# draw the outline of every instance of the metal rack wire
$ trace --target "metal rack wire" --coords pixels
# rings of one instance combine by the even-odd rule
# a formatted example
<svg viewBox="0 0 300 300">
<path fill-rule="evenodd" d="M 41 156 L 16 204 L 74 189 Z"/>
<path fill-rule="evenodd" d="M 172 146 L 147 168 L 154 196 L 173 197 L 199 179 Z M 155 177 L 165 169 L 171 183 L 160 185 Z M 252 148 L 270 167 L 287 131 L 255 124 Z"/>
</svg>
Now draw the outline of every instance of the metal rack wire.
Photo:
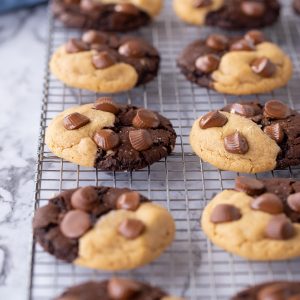
<svg viewBox="0 0 300 300">
<path fill-rule="evenodd" d="M 96 185 L 128 186 L 139 191 L 170 210 L 176 222 L 177 230 L 176 239 L 173 244 L 158 260 L 147 266 L 121 275 L 140 279 L 162 287 L 172 294 L 190 299 L 229 299 L 234 293 L 247 285 L 274 279 L 300 279 L 300 260 L 258 263 L 245 260 L 227 253 L 216 247 L 207 240 L 199 225 L 199 220 L 203 209 L 211 197 L 223 189 L 232 186 L 237 173 L 220 171 L 201 161 L 192 153 L 188 140 L 189 131 L 194 120 L 200 115 L 213 108 L 217 108 L 229 102 L 238 101 L 239 97 L 221 95 L 193 85 L 182 76 L 176 66 L 176 57 L 184 46 L 196 38 L 210 33 L 212 28 L 192 28 L 181 23 L 173 14 L 169 0 L 161 17 L 150 27 L 142 30 L 137 34 L 152 42 L 159 49 L 162 59 L 161 70 L 157 80 L 143 87 L 115 96 L 116 101 L 147 107 L 160 112 L 171 120 L 178 134 L 176 147 L 172 155 L 148 168 L 130 173 L 103 172 L 88 168 L 83 168 L 53 156 L 44 144 L 44 133 L 49 121 L 58 113 L 71 106 L 94 101 L 98 95 L 86 91 L 70 89 L 57 80 L 46 70 L 43 102 L 41 118 L 41 132 L 37 166 L 35 199 L 37 206 L 44 205 L 53 194 L 75 186 Z M 70 285 L 93 279 L 103 279 L 112 274 L 76 267 L 59 261 L 47 254 L 38 246 L 33 244 L 30 293 L 29 299 L 34 300 L 51 299 Z M 242 99 L 257 99 L 263 102 L 273 97 L 285 101 L 295 109 L 300 110 L 300 58 L 300 25 L 300 18 L 293 14 L 289 1 L 283 0 L 283 11 L 281 19 L 274 27 L 265 30 L 267 36 L 275 42 L 280 44 L 291 57 L 295 68 L 294 76 L 287 88 L 277 90 L 270 94 L 249 96 Z M 55 49 L 69 38 L 81 34 L 77 31 L 64 29 L 62 25 L 50 18 L 50 29 L 48 51 L 48 59 Z M 300 168 L 290 168 L 285 170 L 271 172 L 257 175 L 259 177 L 287 177 L 300 178 Z"/>
</svg>

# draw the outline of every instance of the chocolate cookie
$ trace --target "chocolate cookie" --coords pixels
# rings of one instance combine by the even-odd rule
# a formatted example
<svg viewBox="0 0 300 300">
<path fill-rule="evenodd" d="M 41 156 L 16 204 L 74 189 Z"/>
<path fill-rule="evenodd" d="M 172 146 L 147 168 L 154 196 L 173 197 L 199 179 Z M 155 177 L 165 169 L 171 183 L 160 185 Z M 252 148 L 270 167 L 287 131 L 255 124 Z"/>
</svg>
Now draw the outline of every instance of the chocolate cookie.
<svg viewBox="0 0 300 300">
<path fill-rule="evenodd" d="M 50 64 L 50 69 L 55 76 L 67 85 L 72 87 L 85 89 L 97 92 L 110 93 L 115 93 L 132 89 L 136 86 L 147 83 L 156 77 L 159 69 L 160 59 L 158 51 L 151 45 L 145 41 L 139 38 L 131 36 L 125 36 L 121 37 L 111 34 L 92 30 L 83 34 L 82 39 L 70 39 L 67 43 L 56 50 L 51 59 Z"/>
<path fill-rule="evenodd" d="M 152 18 L 160 12 L 162 4 L 162 0 L 149 1 L 135 0 L 122 1 L 120 0 L 52 0 L 52 9 L 54 16 L 60 20 L 65 26 L 86 29 L 92 29 L 108 31 L 115 31 L 124 32 L 134 30 L 146 25 L 151 22 Z"/>
<path fill-rule="evenodd" d="M 270 282 L 253 286 L 246 289 L 240 292 L 230 300 L 266 300 L 270 299 L 287 300 L 295 300 L 300 299 L 300 282 L 284 281 L 276 281 L 274 282 Z"/>
<path fill-rule="evenodd" d="M 218 26 L 227 29 L 259 28 L 273 24 L 278 19 L 280 12 L 280 3 L 276 0 L 253 0 L 249 1 L 243 0 L 173 0 L 173 6 L 176 13 L 182 20 L 188 23 L 196 25 L 205 25 Z"/>
<path fill-rule="evenodd" d="M 266 40 L 262 32 L 254 30 L 247 32 L 244 36 L 236 37 L 228 37 L 224 35 L 213 34 L 204 39 L 196 40 L 185 48 L 177 60 L 177 64 L 188 80 L 197 84 L 200 86 L 209 88 L 221 93 L 240 95 L 252 94 L 269 92 L 275 89 L 286 85 L 292 75 L 292 63 L 289 57 L 276 45 Z"/>
<path fill-rule="evenodd" d="M 108 187 L 93 187 L 89 186 L 63 192 L 51 199 L 47 205 L 38 209 L 33 220 L 34 235 L 38 243 L 49 253 L 62 260 L 78 265 L 101 270 L 119 270 L 132 269 L 150 262 L 157 258 L 174 239 L 175 227 L 172 216 L 163 208 L 154 204 L 138 193 L 125 188 L 121 189 Z"/>
<path fill-rule="evenodd" d="M 296 13 L 299 14 L 300 14 L 300 1 L 298 0 L 293 0 L 293 7 Z"/>
<path fill-rule="evenodd" d="M 300 114 L 290 108 L 285 104 L 277 100 L 271 100 L 262 105 L 256 102 L 236 103 L 230 104 L 218 111 L 214 111 L 207 114 L 195 121 L 190 136 L 190 142 L 193 149 L 202 159 L 221 169 L 239 172 L 252 173 L 269 171 L 279 167 L 280 169 L 300 164 Z"/>
<path fill-rule="evenodd" d="M 121 105 L 117 104 L 110 98 L 105 97 L 99 99 L 93 104 L 88 104 L 68 109 L 53 119 L 46 131 L 46 143 L 52 152 L 59 157 L 83 166 L 100 168 L 101 170 L 116 171 L 125 171 L 141 169 L 154 163 L 165 157 L 171 153 L 175 145 L 176 139 L 176 134 L 169 120 L 155 112 L 145 109 L 129 105 Z"/>
<path fill-rule="evenodd" d="M 281 260 L 300 256 L 300 181 L 282 178 L 266 179 L 256 179 L 248 177 L 236 177 L 235 190 L 226 190 L 217 195 L 207 206 L 204 210 L 201 222 L 203 230 L 212 242 L 227 251 L 251 260 Z"/>
</svg>

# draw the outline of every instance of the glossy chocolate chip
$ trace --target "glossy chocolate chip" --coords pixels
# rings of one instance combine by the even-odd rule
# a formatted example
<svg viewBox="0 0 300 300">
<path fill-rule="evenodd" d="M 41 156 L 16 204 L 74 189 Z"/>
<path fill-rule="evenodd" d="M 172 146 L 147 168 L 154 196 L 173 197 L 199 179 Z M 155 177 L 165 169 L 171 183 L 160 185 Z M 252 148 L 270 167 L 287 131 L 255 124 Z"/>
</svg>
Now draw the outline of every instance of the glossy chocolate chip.
<svg viewBox="0 0 300 300">
<path fill-rule="evenodd" d="M 244 37 L 247 40 L 251 42 L 255 45 L 259 44 L 265 41 L 265 37 L 263 33 L 260 31 L 256 30 L 252 30 L 248 32 L 247 32 Z"/>
<path fill-rule="evenodd" d="M 99 32 L 95 30 L 90 30 L 86 32 L 85 32 L 82 37 L 82 41 L 88 44 L 104 44 L 106 41 L 106 39 L 104 35 Z"/>
<path fill-rule="evenodd" d="M 136 40 L 132 40 L 128 41 L 119 47 L 118 52 L 122 55 L 128 57 L 143 58 L 141 57 L 145 56 L 145 50 L 141 43 L 142 42 L 140 42 Z"/>
<path fill-rule="evenodd" d="M 290 283 L 282 283 L 278 282 L 278 283 L 269 284 L 261 289 L 259 291 L 257 295 L 257 300 L 291 300 L 293 299 L 294 289 L 288 284 Z M 299 291 L 300 293 L 300 288 Z"/>
<path fill-rule="evenodd" d="M 192 5 L 195 8 L 200 8 L 209 6 L 213 4 L 212 0 L 193 0 Z"/>
<path fill-rule="evenodd" d="M 279 123 L 275 123 L 268 126 L 264 127 L 263 131 L 272 139 L 276 141 L 278 144 L 282 142 L 284 138 L 284 132 L 280 124 Z"/>
<path fill-rule="evenodd" d="M 292 194 L 287 198 L 287 200 L 288 206 L 294 211 L 300 213 L 300 192 Z"/>
<path fill-rule="evenodd" d="M 134 239 L 141 235 L 144 231 L 145 230 L 145 226 L 143 222 L 139 220 L 135 219 L 126 219 L 119 225 L 118 230 L 119 234 L 120 234 L 127 239 Z"/>
<path fill-rule="evenodd" d="M 59 208 L 54 205 L 50 203 L 50 204 L 47 205 L 39 208 L 36 212 L 33 219 L 33 227 L 34 229 L 41 228 L 48 226 L 50 224 L 56 224 L 58 223 L 58 219 L 59 213 L 60 212 Z"/>
<path fill-rule="evenodd" d="M 228 122 L 228 118 L 223 114 L 218 111 L 213 111 L 206 114 L 200 119 L 199 124 L 200 128 L 202 129 L 206 129 L 214 127 L 222 127 Z"/>
<path fill-rule="evenodd" d="M 240 219 L 241 218 L 241 214 L 239 209 L 233 205 L 227 204 L 218 204 L 213 210 L 210 217 L 210 221 L 213 223 L 222 223 L 235 221 Z"/>
<path fill-rule="evenodd" d="M 264 3 L 259 2 L 255 1 L 242 1 L 241 6 L 241 11 L 247 16 L 255 18 L 261 17 L 265 12 L 266 11 L 266 7 Z"/>
<path fill-rule="evenodd" d="M 288 117 L 291 113 L 291 112 L 288 106 L 282 102 L 278 100 L 271 100 L 267 102 L 266 103 L 264 107 L 264 116 L 268 118 L 275 119 L 284 119 Z"/>
<path fill-rule="evenodd" d="M 244 192 L 249 195 L 252 196 L 260 195 L 261 194 L 265 191 L 265 187 L 264 183 L 254 178 L 242 176 L 240 176 L 236 178 L 235 183 L 235 190 L 242 192 Z"/>
<path fill-rule="evenodd" d="M 87 44 L 80 40 L 72 38 L 67 43 L 65 47 L 67 53 L 76 53 L 89 50 L 89 48 Z"/>
<path fill-rule="evenodd" d="M 116 115 L 119 111 L 120 110 L 119 105 L 114 102 L 112 98 L 108 97 L 102 97 L 98 99 L 97 99 L 94 105 L 94 109 L 103 111 L 112 113 Z"/>
<path fill-rule="evenodd" d="M 99 4 L 94 0 L 81 0 L 80 5 L 80 7 L 83 11 L 88 12 L 94 12 L 99 6 Z"/>
<path fill-rule="evenodd" d="M 143 129 L 137 129 L 139 130 L 134 130 L 129 132 L 129 140 L 133 148 L 138 151 L 143 151 L 149 149 L 153 144 L 152 138 L 150 134 L 147 130 Z"/>
<path fill-rule="evenodd" d="M 106 151 L 110 150 L 114 148 L 119 144 L 120 140 L 118 134 L 113 131 L 109 129 L 103 129 L 97 131 L 94 136 L 94 142 L 102 149 Z"/>
<path fill-rule="evenodd" d="M 250 41 L 245 39 L 241 39 L 233 43 L 230 47 L 230 51 L 254 51 L 255 49 L 255 48 L 254 44 Z"/>
<path fill-rule="evenodd" d="M 252 200 L 251 205 L 251 209 L 262 211 L 271 214 L 279 214 L 283 212 L 283 204 L 280 198 L 276 195 L 272 193 L 265 193 Z"/>
<path fill-rule="evenodd" d="M 113 278 L 108 281 L 107 288 L 108 294 L 111 299 L 118 300 L 128 300 L 132 298 L 137 292 L 141 290 L 141 286 L 137 283 L 133 281 L 127 279 L 119 278 Z"/>
<path fill-rule="evenodd" d="M 247 117 L 247 118 L 255 116 L 255 109 L 250 105 L 237 103 L 233 103 L 230 107 L 230 113 L 238 114 L 242 116 Z"/>
<path fill-rule="evenodd" d="M 212 49 L 219 51 L 223 51 L 223 50 L 227 49 L 228 45 L 228 40 L 226 36 L 217 34 L 213 34 L 208 37 L 206 41 L 206 46 L 207 46 Z"/>
<path fill-rule="evenodd" d="M 84 126 L 90 122 L 90 119 L 87 117 L 79 113 L 75 112 L 76 113 L 73 113 L 64 117 L 63 124 L 64 122 L 64 128 L 68 130 L 73 130 L 78 129 Z"/>
<path fill-rule="evenodd" d="M 125 14 L 135 16 L 139 15 L 139 11 L 137 7 L 134 5 L 130 3 L 123 3 L 115 5 L 115 8 L 114 8 L 116 12 Z"/>
<path fill-rule="evenodd" d="M 117 209 L 123 209 L 127 210 L 134 211 L 139 207 L 140 203 L 140 197 L 139 193 L 138 193 L 134 191 L 130 192 L 124 193 L 118 197 L 116 205 Z"/>
<path fill-rule="evenodd" d="M 149 110 L 145 109 L 138 109 L 136 115 L 133 120 L 133 126 L 137 128 L 156 128 L 158 127 L 160 123 L 159 119 L 155 113 Z"/>
<path fill-rule="evenodd" d="M 266 228 L 265 232 L 267 237 L 271 239 L 280 240 L 285 240 L 289 239 L 293 237 L 295 233 L 295 230 L 293 225 L 289 219 L 284 215 L 280 215 L 278 216 L 274 216 L 269 222 Z"/>
<path fill-rule="evenodd" d="M 60 224 L 60 229 L 64 236 L 73 239 L 81 237 L 82 235 L 88 231 L 91 226 L 91 221 L 89 216 L 86 212 L 79 210 L 72 210 L 68 212 L 67 212 L 63 218 Z"/>
<path fill-rule="evenodd" d="M 276 70 L 276 65 L 271 62 L 268 58 L 264 57 L 262 57 L 255 59 L 251 64 L 251 68 L 253 72 L 265 78 L 267 78 L 271 77 L 275 74 Z"/>
<path fill-rule="evenodd" d="M 220 61 L 220 59 L 217 55 L 211 54 L 206 54 L 208 55 L 201 56 L 196 60 L 195 65 L 197 69 L 204 73 L 210 73 L 218 69 Z"/>
<path fill-rule="evenodd" d="M 249 146 L 247 140 L 241 133 L 237 132 L 236 132 L 233 134 L 229 135 L 224 138 L 224 146 L 227 152 L 235 154 L 245 154 L 248 152 L 249 148 Z"/>
<path fill-rule="evenodd" d="M 98 195 L 96 189 L 90 186 L 86 186 L 88 187 L 84 187 L 80 188 L 73 193 L 71 197 L 71 203 L 73 207 L 74 208 L 79 209 L 85 211 L 91 211 L 91 210 L 98 201 Z"/>
<path fill-rule="evenodd" d="M 98 69 L 104 69 L 113 66 L 117 62 L 114 56 L 112 56 L 109 52 L 105 51 L 100 51 L 102 52 L 97 53 L 92 56 L 92 62 L 95 68 Z"/>
</svg>

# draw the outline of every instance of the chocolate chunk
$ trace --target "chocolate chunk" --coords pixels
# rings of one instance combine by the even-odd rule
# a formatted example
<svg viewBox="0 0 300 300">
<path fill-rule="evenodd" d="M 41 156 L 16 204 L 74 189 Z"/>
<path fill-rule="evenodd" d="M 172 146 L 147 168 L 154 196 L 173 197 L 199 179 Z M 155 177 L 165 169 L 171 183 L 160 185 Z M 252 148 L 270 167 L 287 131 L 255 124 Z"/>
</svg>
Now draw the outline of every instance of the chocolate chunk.
<svg viewBox="0 0 300 300">
<path fill-rule="evenodd" d="M 89 212 L 97 202 L 98 200 L 98 195 L 95 189 L 96 188 L 94 188 L 90 186 L 86 186 L 88 187 L 84 187 L 80 188 L 73 193 L 71 197 L 71 203 L 74 208 L 78 209 Z"/>
<path fill-rule="evenodd" d="M 267 78 L 271 77 L 275 74 L 276 70 L 276 65 L 272 63 L 269 59 L 265 57 L 260 57 L 262 58 L 256 58 L 251 64 L 251 68 L 253 72 L 263 77 Z"/>
<path fill-rule="evenodd" d="M 252 30 L 248 32 L 247 32 L 244 37 L 247 40 L 251 42 L 255 45 L 259 44 L 265 41 L 265 39 L 264 34 L 260 31 L 256 30 Z"/>
<path fill-rule="evenodd" d="M 266 8 L 265 4 L 260 2 L 254 1 L 242 1 L 241 6 L 241 11 L 247 16 L 255 18 L 261 17 L 265 12 Z"/>
<path fill-rule="evenodd" d="M 254 107 L 250 105 L 237 103 L 234 103 L 230 105 L 230 113 L 238 114 L 242 116 L 247 117 L 247 118 L 255 116 L 255 112 L 256 114 Z"/>
<path fill-rule="evenodd" d="M 145 50 L 143 46 L 140 41 L 135 40 L 132 40 L 128 41 L 119 47 L 118 51 L 119 53 L 120 54 L 126 57 L 143 58 L 141 57 L 145 56 Z"/>
<path fill-rule="evenodd" d="M 117 4 L 114 9 L 115 9 L 116 12 L 125 14 L 134 16 L 138 16 L 139 15 L 139 11 L 136 6 L 130 3 L 120 3 L 122 4 Z"/>
<path fill-rule="evenodd" d="M 291 222 L 285 215 L 278 215 L 280 216 L 275 216 L 271 219 L 266 228 L 266 236 L 271 239 L 280 240 L 285 240 L 289 239 L 293 237 L 295 233 L 295 230 L 292 223 Z"/>
<path fill-rule="evenodd" d="M 215 34 L 213 34 L 208 37 L 206 41 L 206 46 L 207 46 L 213 49 L 218 51 L 222 51 L 228 48 L 228 46 L 229 42 L 227 37 L 223 35 Z"/>
<path fill-rule="evenodd" d="M 56 224 L 58 223 L 58 219 L 59 209 L 55 206 L 52 204 L 48 204 L 48 205 L 38 208 L 33 219 L 33 228 L 35 229 L 45 227 L 49 225 L 50 224 Z"/>
<path fill-rule="evenodd" d="M 236 207 L 232 205 L 228 204 L 218 204 L 213 210 L 210 217 L 210 221 L 217 224 L 220 223 L 230 222 L 238 220 L 241 218 L 241 214 L 239 209 Z"/>
<path fill-rule="evenodd" d="M 254 199 L 251 203 L 251 207 L 252 209 L 262 211 L 271 214 L 279 214 L 283 212 L 283 204 L 280 198 L 276 195 L 272 193 L 265 193 L 260 196 Z"/>
<path fill-rule="evenodd" d="M 230 48 L 230 51 L 251 51 L 255 50 L 255 48 L 254 44 L 250 41 L 245 39 L 241 39 L 233 43 Z"/>
<path fill-rule="evenodd" d="M 73 38 L 67 42 L 67 43 L 65 47 L 67 53 L 76 53 L 89 50 L 89 48 L 87 44 L 80 40 Z"/>
<path fill-rule="evenodd" d="M 94 105 L 94 109 L 103 111 L 112 113 L 116 115 L 119 111 L 120 109 L 118 105 L 111 99 L 113 98 L 107 97 L 102 97 L 98 99 L 97 99 Z"/>
<path fill-rule="evenodd" d="M 104 69 L 109 67 L 115 64 L 116 62 L 116 60 L 114 56 L 110 55 L 110 53 L 106 51 L 102 51 L 102 52 L 97 53 L 92 56 L 92 62 L 95 68 L 98 69 Z"/>
<path fill-rule="evenodd" d="M 282 102 L 278 100 L 271 100 L 267 102 L 266 103 L 264 107 L 264 116 L 268 118 L 275 119 L 284 119 L 288 117 L 291 113 L 291 112 L 288 106 Z"/>
<path fill-rule="evenodd" d="M 86 233 L 91 226 L 91 221 L 89 216 L 87 213 L 80 210 L 72 210 L 65 214 L 65 215 L 63 219 L 60 224 L 60 229 L 64 236 L 68 237 L 69 238 L 77 238 L 81 237 L 84 233 Z"/>
<path fill-rule="evenodd" d="M 272 139 L 276 141 L 278 144 L 282 142 L 284 138 L 284 132 L 280 124 L 279 123 L 275 123 L 268 126 L 264 127 L 263 131 Z"/>
<path fill-rule="evenodd" d="M 254 196 L 259 195 L 265 191 L 265 187 L 264 183 L 260 181 L 250 177 L 249 177 L 240 176 L 236 178 L 235 183 L 235 188 L 237 191 L 244 192 L 247 194 L 251 196 Z"/>
<path fill-rule="evenodd" d="M 217 55 L 213 54 L 206 54 L 208 55 L 201 56 L 196 60 L 195 64 L 196 68 L 204 73 L 210 73 L 218 69 L 220 61 L 220 59 Z"/>
<path fill-rule="evenodd" d="M 82 41 L 88 44 L 104 44 L 106 41 L 106 39 L 104 35 L 99 32 L 95 30 L 90 30 L 86 32 L 85 32 L 82 37 Z"/>
<path fill-rule="evenodd" d="M 96 10 L 99 6 L 99 4 L 95 2 L 97 1 L 91 0 L 81 0 L 80 5 L 80 7 L 83 11 L 88 12 L 92 12 Z"/>
<path fill-rule="evenodd" d="M 200 8 L 205 7 L 212 5 L 212 0 L 195 0 L 192 2 L 192 6 L 196 8 Z"/>
<path fill-rule="evenodd" d="M 120 224 L 118 228 L 118 232 L 127 239 L 134 239 L 141 235 L 144 231 L 145 230 L 145 226 L 143 222 L 139 220 L 135 219 L 126 219 Z"/>
<path fill-rule="evenodd" d="M 155 113 L 149 110 L 145 109 L 138 109 L 136 115 L 133 120 L 132 122 L 134 127 L 139 128 L 156 128 L 158 127 L 160 123 L 159 119 Z"/>
<path fill-rule="evenodd" d="M 223 114 L 218 111 L 213 111 L 204 115 L 200 120 L 199 125 L 201 129 L 206 129 L 214 127 L 222 127 L 228 122 L 228 118 Z"/>
<path fill-rule="evenodd" d="M 106 151 L 110 150 L 114 148 L 120 143 L 120 139 L 117 133 L 109 129 L 103 129 L 97 131 L 94 136 L 94 142 L 102 149 Z"/>
<path fill-rule="evenodd" d="M 132 146 L 135 150 L 139 151 L 143 151 L 149 149 L 152 145 L 153 143 L 152 138 L 150 134 L 147 130 L 143 129 L 137 129 L 139 130 L 130 131 L 129 134 L 129 139 Z"/>
<path fill-rule="evenodd" d="M 124 193 L 118 197 L 116 205 L 117 209 L 123 209 L 127 210 L 134 211 L 139 207 L 140 203 L 140 194 L 134 191 L 132 192 L 128 192 Z"/>
<path fill-rule="evenodd" d="M 245 154 L 248 152 L 249 148 L 249 147 L 248 143 L 246 139 L 241 133 L 237 132 L 233 133 L 235 134 L 228 135 L 228 136 L 224 138 L 224 146 L 227 152 L 235 154 Z"/>
<path fill-rule="evenodd" d="M 90 122 L 90 119 L 87 117 L 79 113 L 75 112 L 76 113 L 73 113 L 64 117 L 63 124 L 64 122 L 64 128 L 68 130 L 73 130 L 78 129 L 84 126 Z"/>
<path fill-rule="evenodd" d="M 131 299 L 132 296 L 141 290 L 141 286 L 138 283 L 131 280 L 120 278 L 113 278 L 108 281 L 107 287 L 108 293 L 110 298 L 116 300 L 127 300 Z"/>
<path fill-rule="evenodd" d="M 292 194 L 287 198 L 287 200 L 288 206 L 294 211 L 300 213 L 300 192 Z"/>
</svg>

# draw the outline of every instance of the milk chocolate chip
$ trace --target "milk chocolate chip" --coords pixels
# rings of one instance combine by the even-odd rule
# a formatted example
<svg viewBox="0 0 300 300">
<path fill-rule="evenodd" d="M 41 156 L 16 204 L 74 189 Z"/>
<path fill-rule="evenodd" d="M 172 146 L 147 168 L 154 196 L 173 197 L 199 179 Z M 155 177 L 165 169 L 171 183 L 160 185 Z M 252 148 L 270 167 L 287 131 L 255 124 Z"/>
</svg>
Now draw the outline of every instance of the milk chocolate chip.
<svg viewBox="0 0 300 300">
<path fill-rule="evenodd" d="M 82 41 L 88 44 L 102 44 L 106 42 L 106 39 L 104 35 L 99 32 L 95 30 L 90 30 L 86 32 L 85 32 L 82 37 Z"/>
<path fill-rule="evenodd" d="M 208 46 L 208 47 L 218 51 L 222 51 L 228 48 L 228 40 L 226 36 L 217 34 L 213 34 L 208 37 L 206 41 L 206 46 Z"/>
<path fill-rule="evenodd" d="M 123 209 L 127 210 L 134 211 L 139 207 L 140 203 L 140 196 L 138 192 L 133 191 L 131 192 L 123 193 L 117 200 L 117 201 L 116 205 L 117 209 Z"/>
<path fill-rule="evenodd" d="M 140 42 L 136 40 L 131 40 L 129 41 L 128 41 L 119 47 L 119 51 L 118 49 L 119 54 L 120 54 L 127 57 L 131 57 L 140 58 L 144 56 L 145 56 L 145 50 Z"/>
<path fill-rule="evenodd" d="M 133 120 L 133 126 L 137 128 L 156 128 L 159 126 L 160 122 L 156 114 L 149 110 L 145 109 L 138 109 L 136 115 Z"/>
<path fill-rule="evenodd" d="M 259 195 L 265 191 L 265 185 L 260 181 L 250 177 L 249 177 L 240 176 L 236 178 L 235 183 L 235 188 L 237 191 L 244 192 L 249 195 L 252 196 Z"/>
<path fill-rule="evenodd" d="M 228 135 L 228 136 L 224 138 L 224 146 L 227 152 L 235 154 L 245 154 L 249 151 L 249 147 L 248 143 L 246 139 L 241 133 L 237 132 L 233 133 L 235 134 Z"/>
<path fill-rule="evenodd" d="M 143 151 L 148 149 L 152 146 L 153 142 L 150 134 L 147 130 L 141 129 L 137 129 L 139 130 L 134 130 L 129 132 L 129 139 L 132 146 L 135 150 L 139 151 Z"/>
<path fill-rule="evenodd" d="M 241 39 L 241 40 L 235 42 L 231 45 L 230 50 L 231 51 L 251 51 L 255 50 L 255 48 L 254 44 L 250 41 L 245 39 Z"/>
<path fill-rule="evenodd" d="M 294 194 L 292 194 L 287 198 L 287 202 L 290 208 L 294 211 L 300 213 L 300 192 Z"/>
<path fill-rule="evenodd" d="M 63 121 L 65 129 L 69 130 L 73 130 L 78 129 L 84 126 L 90 122 L 90 119 L 87 117 L 79 113 L 76 112 L 66 116 Z"/>
<path fill-rule="evenodd" d="M 289 107 L 285 104 L 282 102 L 278 100 L 271 100 L 267 102 L 264 107 L 264 116 L 268 118 L 275 119 L 283 119 L 287 118 L 290 114 L 291 113 Z"/>
<path fill-rule="evenodd" d="M 105 51 L 100 51 L 102 52 L 97 53 L 92 56 L 92 62 L 95 68 L 98 69 L 104 69 L 116 64 L 116 60 L 114 56 L 112 56 L 109 52 Z"/>
<path fill-rule="evenodd" d="M 116 10 L 114 11 L 121 13 L 129 15 L 135 16 L 139 15 L 139 11 L 136 6 L 130 3 L 120 3 L 122 4 L 117 4 L 114 9 Z"/>
<path fill-rule="evenodd" d="M 97 202 L 98 200 L 98 196 L 97 192 L 94 187 L 89 186 L 80 188 L 73 193 L 71 197 L 71 203 L 74 208 L 78 209 L 89 212 Z"/>
<path fill-rule="evenodd" d="M 251 68 L 253 72 L 263 77 L 267 78 L 271 77 L 275 74 L 276 70 L 276 65 L 272 63 L 269 59 L 265 57 L 261 57 L 254 60 L 251 64 Z"/>
<path fill-rule="evenodd" d="M 218 111 L 212 111 L 203 116 L 200 120 L 199 125 L 201 129 L 205 129 L 215 127 L 222 127 L 228 122 L 228 118 L 223 114 Z"/>
<path fill-rule="evenodd" d="M 238 114 L 242 116 L 247 117 L 247 118 L 255 116 L 255 109 L 251 106 L 246 104 L 234 103 L 230 106 L 230 113 L 233 113 Z"/>
<path fill-rule="evenodd" d="M 242 1 L 241 6 L 241 11 L 247 16 L 255 18 L 261 17 L 265 12 L 266 11 L 266 7 L 264 3 L 256 2 L 258 1 Z"/>
<path fill-rule="evenodd" d="M 195 63 L 196 68 L 204 73 L 210 73 L 218 69 L 219 63 L 220 63 L 220 59 L 217 55 L 213 54 L 208 54 L 198 58 Z"/>
<path fill-rule="evenodd" d="M 133 281 L 125 279 L 119 278 L 113 278 L 108 281 L 107 289 L 110 298 L 116 300 L 129 300 L 134 294 L 138 292 L 141 288 L 139 284 Z"/>
<path fill-rule="evenodd" d="M 210 221 L 213 223 L 222 223 L 235 221 L 240 219 L 241 218 L 241 214 L 239 209 L 232 205 L 228 204 L 218 204 L 213 210 L 210 217 Z"/>
<path fill-rule="evenodd" d="M 116 115 L 119 111 L 120 110 L 118 104 L 115 103 L 112 99 L 113 98 L 107 97 L 102 97 L 98 99 L 97 99 L 94 105 L 94 109 L 103 111 L 112 113 Z"/>
<path fill-rule="evenodd" d="M 139 220 L 135 219 L 126 219 L 120 224 L 118 228 L 118 232 L 127 239 L 134 239 L 141 235 L 144 231 L 145 230 L 145 226 L 143 222 Z"/>
<path fill-rule="evenodd" d="M 252 200 L 251 205 L 251 209 L 262 211 L 271 214 L 279 214 L 283 212 L 283 204 L 280 198 L 276 195 L 272 193 L 265 193 Z"/>
<path fill-rule="evenodd" d="M 278 123 L 274 124 L 272 124 L 268 126 L 264 127 L 263 131 L 272 139 L 276 141 L 278 144 L 282 142 L 284 138 L 284 132 L 280 124 Z"/>
<path fill-rule="evenodd" d="M 278 240 L 285 240 L 289 239 L 293 237 L 295 233 L 295 230 L 292 223 L 291 222 L 285 215 L 281 215 L 277 216 L 274 216 L 267 225 L 265 233 L 268 238 Z"/>
<path fill-rule="evenodd" d="M 67 43 L 65 47 L 67 53 L 75 53 L 89 50 L 89 48 L 87 44 L 80 40 L 72 38 Z"/>
<path fill-rule="evenodd" d="M 94 136 L 94 142 L 101 148 L 106 151 L 110 150 L 114 148 L 119 144 L 120 140 L 118 134 L 113 131 L 109 129 L 103 129 L 97 131 Z"/>
<path fill-rule="evenodd" d="M 265 41 L 265 39 L 264 34 L 260 31 L 256 30 L 252 30 L 248 32 L 247 32 L 245 36 L 243 37 L 247 40 L 251 42 L 255 45 L 259 44 Z"/>
</svg>

